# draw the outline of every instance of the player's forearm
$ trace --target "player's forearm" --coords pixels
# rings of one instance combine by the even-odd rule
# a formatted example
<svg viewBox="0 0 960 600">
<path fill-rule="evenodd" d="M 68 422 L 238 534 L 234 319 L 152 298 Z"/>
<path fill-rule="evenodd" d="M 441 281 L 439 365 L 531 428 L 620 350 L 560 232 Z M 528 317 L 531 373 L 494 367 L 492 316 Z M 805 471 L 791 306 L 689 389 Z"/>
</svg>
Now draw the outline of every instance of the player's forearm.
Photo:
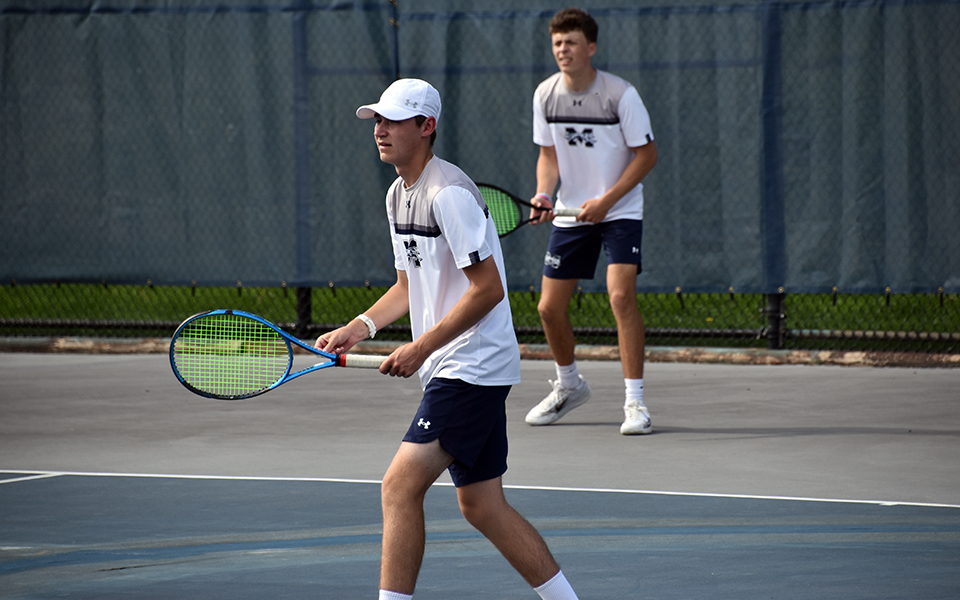
<svg viewBox="0 0 960 600">
<path fill-rule="evenodd" d="M 405 282 L 399 281 L 388 289 L 364 314 L 373 320 L 378 329 L 393 323 L 409 312 L 409 296 Z"/>
<path fill-rule="evenodd" d="M 505 294 L 496 265 L 491 256 L 482 262 L 464 269 L 471 283 L 466 292 L 447 314 L 430 329 L 420 336 L 416 342 L 420 347 L 422 352 L 429 355 L 446 345 L 475 325 L 499 304 L 504 299 Z"/>
<path fill-rule="evenodd" d="M 537 189 L 537 193 L 544 193 L 552 197 L 556 188 L 559 178 L 559 169 L 554 147 L 541 147 L 536 167 Z"/>
<path fill-rule="evenodd" d="M 645 145 L 634 149 L 635 153 L 633 158 L 624 170 L 617 182 L 605 193 L 602 199 L 609 211 L 621 198 L 643 181 L 657 163 L 657 153 L 655 142 L 652 141 Z"/>
</svg>

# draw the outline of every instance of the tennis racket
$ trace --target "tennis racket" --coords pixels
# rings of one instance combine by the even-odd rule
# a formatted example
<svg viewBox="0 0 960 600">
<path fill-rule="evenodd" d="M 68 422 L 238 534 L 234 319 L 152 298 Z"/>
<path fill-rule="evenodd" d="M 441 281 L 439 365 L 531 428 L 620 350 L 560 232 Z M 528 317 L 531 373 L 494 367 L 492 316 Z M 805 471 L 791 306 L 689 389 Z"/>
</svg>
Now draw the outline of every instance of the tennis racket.
<svg viewBox="0 0 960 600">
<path fill-rule="evenodd" d="M 238 400 L 260 395 L 302 375 L 332 366 L 370 368 L 379 368 L 385 356 L 333 354 L 322 351 L 295 338 L 261 317 L 238 310 L 218 309 L 194 315 L 183 322 L 176 331 L 170 345 L 170 359 L 172 368 L 179 381 L 190 391 L 205 397 L 226 400 Z M 309 367 L 293 372 L 294 345 L 326 359 Z"/>
<path fill-rule="evenodd" d="M 504 237 L 533 220 L 525 217 L 528 208 L 537 208 L 531 204 L 496 186 L 485 184 L 477 184 L 495 224 L 499 237 Z M 553 210 L 557 216 L 576 216 L 580 214 L 581 208 L 561 208 Z"/>
</svg>

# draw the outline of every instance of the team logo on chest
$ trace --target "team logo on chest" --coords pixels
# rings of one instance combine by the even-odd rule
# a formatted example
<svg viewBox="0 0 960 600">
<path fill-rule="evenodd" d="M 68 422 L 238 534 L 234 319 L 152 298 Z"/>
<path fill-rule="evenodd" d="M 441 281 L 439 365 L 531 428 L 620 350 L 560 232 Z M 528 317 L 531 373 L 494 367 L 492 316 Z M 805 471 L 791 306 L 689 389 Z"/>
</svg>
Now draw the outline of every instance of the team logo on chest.
<svg viewBox="0 0 960 600">
<path fill-rule="evenodd" d="M 404 241 L 404 245 L 406 250 L 407 261 L 412 263 L 416 268 L 420 268 L 422 259 L 415 238 L 408 241 Z"/>
<path fill-rule="evenodd" d="M 589 148 L 594 146 L 597 140 L 592 128 L 585 128 L 582 132 L 578 132 L 576 128 L 572 127 L 567 127 L 565 130 L 565 138 L 570 146 L 582 145 Z"/>
</svg>

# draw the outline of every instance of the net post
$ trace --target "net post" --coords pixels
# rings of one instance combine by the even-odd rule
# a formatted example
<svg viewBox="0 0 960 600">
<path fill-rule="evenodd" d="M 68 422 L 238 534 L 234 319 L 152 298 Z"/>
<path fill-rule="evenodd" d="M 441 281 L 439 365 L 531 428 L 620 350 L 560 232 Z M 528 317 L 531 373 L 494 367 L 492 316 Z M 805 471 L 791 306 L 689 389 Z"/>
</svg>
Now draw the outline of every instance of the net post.
<svg viewBox="0 0 960 600">
<path fill-rule="evenodd" d="M 296 309 L 297 319 L 295 332 L 298 338 L 303 339 L 307 337 L 309 328 L 311 324 L 312 306 L 312 288 L 308 287 L 298 287 L 296 290 Z"/>
</svg>

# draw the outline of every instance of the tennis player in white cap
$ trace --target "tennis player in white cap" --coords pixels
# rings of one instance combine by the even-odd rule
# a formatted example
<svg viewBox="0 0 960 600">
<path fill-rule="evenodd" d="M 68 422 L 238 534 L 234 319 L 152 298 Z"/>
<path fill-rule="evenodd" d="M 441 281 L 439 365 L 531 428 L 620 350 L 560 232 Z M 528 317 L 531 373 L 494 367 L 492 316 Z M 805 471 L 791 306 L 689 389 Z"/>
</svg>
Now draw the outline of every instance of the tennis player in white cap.
<svg viewBox="0 0 960 600">
<path fill-rule="evenodd" d="M 398 177 L 385 195 L 398 281 L 365 312 L 345 326 L 318 337 L 316 347 L 341 354 L 409 312 L 414 340 L 394 351 L 381 366 L 381 373 L 407 378 L 418 372 L 424 391 L 422 401 L 382 482 L 383 534 L 379 600 L 405 600 L 412 597 L 425 550 L 424 499 L 427 490 L 446 469 L 456 486 L 460 510 L 469 523 L 486 536 L 544 600 L 573 600 L 577 598 L 539 533 L 505 501 L 501 478 L 507 468 L 506 399 L 512 385 L 520 382 L 520 358 L 507 295 L 504 265 L 497 232 L 476 185 L 458 167 L 435 156 L 432 150 L 441 109 L 440 93 L 425 81 L 402 78 L 388 87 L 377 103 L 359 107 L 357 117 L 375 119 L 374 136 L 381 160 L 395 167 Z"/>
</svg>

